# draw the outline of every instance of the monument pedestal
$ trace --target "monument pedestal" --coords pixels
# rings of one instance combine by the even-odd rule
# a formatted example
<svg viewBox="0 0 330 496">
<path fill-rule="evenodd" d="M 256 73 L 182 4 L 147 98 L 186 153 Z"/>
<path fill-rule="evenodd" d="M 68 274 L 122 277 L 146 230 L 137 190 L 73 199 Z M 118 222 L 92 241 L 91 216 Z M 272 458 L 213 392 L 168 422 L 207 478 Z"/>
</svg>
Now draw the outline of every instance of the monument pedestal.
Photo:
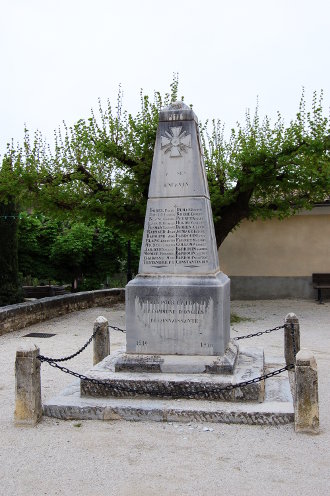
<svg viewBox="0 0 330 496">
<path fill-rule="evenodd" d="M 115 372 L 135 372 L 185 374 L 233 374 L 236 365 L 238 354 L 238 347 L 232 340 L 228 345 L 223 355 L 219 356 L 173 355 L 156 355 L 134 354 L 123 353 L 115 362 Z"/>
<path fill-rule="evenodd" d="M 106 421 L 123 420 L 131 421 L 236 423 L 260 425 L 281 425 L 294 422 L 293 405 L 289 382 L 286 374 L 277 375 L 265 381 L 229 391 L 221 392 L 221 387 L 257 377 L 261 374 L 270 372 L 283 366 L 283 362 L 274 357 L 264 365 L 262 349 L 241 348 L 236 361 L 234 374 L 185 373 L 177 374 L 173 373 L 115 372 L 116 366 L 125 355 L 124 351 L 118 350 L 91 369 L 85 372 L 86 376 L 111 383 L 110 397 L 103 388 L 89 382 L 77 380 L 69 386 L 56 397 L 43 403 L 43 414 L 55 418 L 70 420 L 102 420 Z M 178 359 L 189 360 L 189 357 L 177 356 Z M 194 357 L 201 360 L 206 357 Z"/>
<path fill-rule="evenodd" d="M 170 356 L 168 362 L 162 357 L 151 357 L 150 364 L 147 359 L 135 362 L 131 361 L 132 370 L 128 371 L 127 355 L 121 350 L 105 359 L 88 373 L 88 377 L 109 383 L 109 387 L 86 380 L 81 380 L 81 395 L 93 397 L 126 397 L 135 398 L 140 397 L 173 399 L 204 399 L 226 401 L 251 401 L 262 402 L 264 398 L 264 381 L 228 390 L 223 388 L 260 376 L 264 373 L 264 355 L 262 349 L 249 349 L 236 355 L 235 367 L 231 374 L 218 373 L 220 362 L 213 356 L 213 362 L 202 357 L 195 361 L 195 371 L 191 367 L 194 363 L 185 357 L 181 357 L 175 362 Z M 230 350 L 238 351 L 233 343 Z M 182 371 L 173 373 L 181 365 Z M 159 367 L 150 369 L 150 365 L 157 365 Z M 123 365 L 126 372 L 121 372 Z"/>
<path fill-rule="evenodd" d="M 194 355 L 213 356 L 224 355 L 230 336 L 230 279 L 220 271 L 213 275 L 169 276 L 139 275 L 126 286 L 126 325 L 127 331 L 126 349 L 127 353 L 170 355 Z"/>
</svg>

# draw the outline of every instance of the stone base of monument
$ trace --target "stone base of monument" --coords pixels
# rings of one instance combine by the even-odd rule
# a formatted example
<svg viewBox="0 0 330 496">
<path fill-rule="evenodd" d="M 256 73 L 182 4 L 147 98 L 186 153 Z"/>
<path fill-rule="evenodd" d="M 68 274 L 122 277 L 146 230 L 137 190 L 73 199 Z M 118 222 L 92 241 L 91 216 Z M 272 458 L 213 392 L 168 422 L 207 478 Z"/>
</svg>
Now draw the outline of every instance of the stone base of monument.
<svg viewBox="0 0 330 496">
<path fill-rule="evenodd" d="M 176 276 L 166 275 L 138 275 L 128 283 L 125 290 L 126 308 L 126 348 L 128 353 L 145 354 L 172 354 L 206 356 L 223 355 L 230 336 L 230 279 L 223 273 L 218 271 L 213 274 Z"/>
<path fill-rule="evenodd" d="M 115 355 L 109 359 L 115 372 L 143 372 L 181 374 L 198 374 L 202 373 L 215 374 L 233 374 L 237 362 L 238 352 L 238 345 L 230 340 L 223 356 L 174 355 L 148 355 L 121 353 L 117 356 Z"/>
<path fill-rule="evenodd" d="M 226 391 L 221 390 L 224 386 L 252 379 L 264 373 L 281 367 L 283 364 L 274 359 L 271 363 L 264 363 L 263 349 L 240 348 L 233 374 L 224 374 L 195 371 L 195 373 L 145 372 L 115 372 L 116 364 L 122 363 L 126 360 L 124 351 L 117 351 L 86 372 L 86 376 L 111 383 L 109 390 L 85 380 L 75 382 L 58 396 L 43 405 L 43 413 L 47 416 L 64 419 L 135 420 L 193 422 L 213 422 L 259 424 L 284 424 L 294 421 L 292 398 L 287 374 L 282 374 L 258 383 Z"/>
<path fill-rule="evenodd" d="M 120 350 L 106 358 L 87 373 L 88 377 L 108 383 L 110 387 L 105 387 L 87 380 L 81 380 L 81 395 L 96 397 L 142 397 L 175 399 L 179 398 L 196 399 L 206 399 L 228 401 L 253 401 L 262 402 L 264 398 L 264 385 L 263 381 L 240 388 L 236 388 L 229 390 L 222 390 L 227 386 L 233 385 L 262 375 L 264 370 L 264 354 L 261 348 L 238 353 L 236 365 L 231 374 L 218 373 L 221 368 L 221 357 L 201 357 L 173 356 L 138 357 L 134 361 L 134 356 L 127 355 Z M 133 371 L 127 371 L 127 365 L 133 365 Z M 238 350 L 233 344 L 231 350 Z M 209 359 L 213 358 L 213 362 Z"/>
</svg>

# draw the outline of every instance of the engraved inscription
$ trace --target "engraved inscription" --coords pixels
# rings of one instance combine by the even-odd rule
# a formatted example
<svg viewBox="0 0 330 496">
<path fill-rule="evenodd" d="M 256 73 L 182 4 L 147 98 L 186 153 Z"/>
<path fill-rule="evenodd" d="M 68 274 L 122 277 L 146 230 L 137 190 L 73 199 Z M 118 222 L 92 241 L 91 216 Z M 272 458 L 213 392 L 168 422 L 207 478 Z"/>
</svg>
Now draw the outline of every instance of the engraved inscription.
<svg viewBox="0 0 330 496">
<path fill-rule="evenodd" d="M 135 297 L 135 313 L 143 327 L 148 329 L 151 334 L 155 334 L 164 339 L 180 338 L 191 336 L 202 335 L 206 329 L 210 328 L 213 312 L 213 300 L 210 298 L 207 300 L 194 301 L 187 298 L 179 298 L 163 297 L 159 299 L 143 299 Z M 203 342 L 200 344 L 204 347 L 213 346 Z"/>
<path fill-rule="evenodd" d="M 176 206 L 165 208 L 150 208 L 145 240 L 145 247 L 143 255 L 143 263 L 157 268 L 166 267 L 173 265 L 183 265 L 186 267 L 198 267 L 208 263 L 208 247 L 206 233 L 206 224 L 202 208 L 196 207 L 180 207 Z"/>
<path fill-rule="evenodd" d="M 183 152 L 187 152 L 187 148 L 191 148 L 191 134 L 187 134 L 186 131 L 182 131 L 182 125 L 177 127 L 169 127 L 171 134 L 167 131 L 165 131 L 165 136 L 161 136 L 161 149 L 164 150 L 165 154 L 169 153 L 170 158 L 177 157 L 181 157 Z"/>
</svg>

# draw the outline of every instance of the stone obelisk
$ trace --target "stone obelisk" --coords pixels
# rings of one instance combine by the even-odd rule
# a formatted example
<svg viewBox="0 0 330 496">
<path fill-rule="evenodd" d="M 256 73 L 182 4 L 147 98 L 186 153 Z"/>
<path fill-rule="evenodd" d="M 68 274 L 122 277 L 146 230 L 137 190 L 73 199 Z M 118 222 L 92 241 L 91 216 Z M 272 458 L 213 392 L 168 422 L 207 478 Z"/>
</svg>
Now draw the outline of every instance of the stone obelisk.
<svg viewBox="0 0 330 496">
<path fill-rule="evenodd" d="M 209 194 L 196 115 L 188 106 L 181 102 L 175 102 L 160 112 L 153 162 L 138 275 L 126 287 L 126 325 L 127 333 L 126 352 L 131 354 L 154 355 L 215 355 L 220 356 L 224 354 L 230 338 L 230 279 L 220 270 Z"/>
</svg>

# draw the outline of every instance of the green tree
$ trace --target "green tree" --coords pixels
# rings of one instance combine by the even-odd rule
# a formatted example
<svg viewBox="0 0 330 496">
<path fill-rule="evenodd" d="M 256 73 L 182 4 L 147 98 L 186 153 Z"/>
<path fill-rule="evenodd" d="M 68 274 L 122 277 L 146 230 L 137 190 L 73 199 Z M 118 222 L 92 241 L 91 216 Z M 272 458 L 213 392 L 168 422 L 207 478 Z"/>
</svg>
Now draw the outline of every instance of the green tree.
<svg viewBox="0 0 330 496">
<path fill-rule="evenodd" d="M 17 205 L 14 197 L 8 190 L 0 199 L 0 288 L 0 306 L 16 303 L 22 301 L 22 295 L 19 278 L 18 268 L 17 245 L 18 215 Z M 7 174 L 10 174 L 12 162 L 7 158 L 3 160 L 1 171 Z"/>
<path fill-rule="evenodd" d="M 19 278 L 18 269 L 17 246 L 17 212 L 14 199 L 9 198 L 7 203 L 0 202 L 0 237 L 1 241 L 0 246 L 0 306 L 16 303 L 22 301 L 22 295 Z"/>
<path fill-rule="evenodd" d="M 9 147 L 8 152 L 14 165 L 13 175 L 3 175 L 0 186 L 0 193 L 11 188 L 20 198 L 22 207 L 32 207 L 63 220 L 75 218 L 85 221 L 97 218 L 107 218 L 108 224 L 124 233 L 128 233 L 135 239 L 140 239 L 143 227 L 144 217 L 159 111 L 162 107 L 177 99 L 177 79 L 175 78 L 171 86 L 171 92 L 162 97 L 159 93 L 155 93 L 153 102 L 146 96 L 141 94 L 141 110 L 135 117 L 122 110 L 122 94 L 120 90 L 115 110 L 109 102 L 105 111 L 100 104 L 97 117 L 93 112 L 88 120 L 81 119 L 69 129 L 65 124 L 62 130 L 55 133 L 55 145 L 52 151 L 44 141 L 41 133 L 37 132 L 32 139 L 26 129 L 23 148 Z"/>
<path fill-rule="evenodd" d="M 214 218 L 217 241 L 219 246 L 229 233 L 244 219 L 268 218 L 272 217 L 283 218 L 323 200 L 329 196 L 329 150 L 330 146 L 328 117 L 324 116 L 321 93 L 319 98 L 314 94 L 311 110 L 307 113 L 303 94 L 297 116 L 286 127 L 280 113 L 273 125 L 267 117 L 260 121 L 258 108 L 253 118 L 247 113 L 244 126 L 238 124 L 226 140 L 221 121 L 213 121 L 200 126 Z M 105 112 L 100 105 L 98 118 L 93 114 L 87 121 L 81 120 L 71 128 L 65 128 L 64 136 L 57 132 L 55 149 L 53 153 L 48 152 L 38 134 L 31 146 L 27 134 L 25 144 L 26 162 L 31 170 L 28 174 L 30 193 L 35 186 L 38 204 L 51 209 L 55 206 L 62 211 L 81 215 L 105 217 L 110 225 L 123 232 L 133 233 L 140 236 L 143 226 L 159 109 L 178 98 L 178 80 L 174 77 L 170 92 L 163 97 L 156 92 L 153 101 L 141 93 L 141 110 L 135 117 L 122 110 L 121 92 L 114 113 L 109 102 Z M 38 172 L 38 181 L 33 175 Z"/>
<path fill-rule="evenodd" d="M 74 237 L 68 231 L 66 240 L 58 238 L 52 250 L 53 261 L 62 259 L 62 265 L 58 264 L 58 270 L 79 274 L 86 270 L 86 262 L 93 252 L 94 227 L 89 226 L 92 220 L 106 219 L 107 226 L 123 236 L 129 236 L 134 246 L 140 245 L 143 227 L 159 109 L 178 99 L 178 79 L 175 75 L 170 87 L 170 92 L 162 96 L 156 91 L 153 101 L 141 92 L 141 110 L 134 116 L 123 110 L 121 89 L 114 110 L 108 100 L 105 111 L 100 103 L 97 115 L 92 111 L 90 119 L 80 119 L 76 124 L 55 133 L 55 145 L 53 149 L 47 146 L 41 134 L 37 132 L 32 139 L 26 129 L 23 147 L 9 146 L 0 171 L 0 201 L 4 205 L 13 205 L 18 212 L 20 208 L 33 208 L 62 221 L 75 220 L 82 223 L 86 238 Z M 304 94 L 295 117 L 287 126 L 279 113 L 274 124 L 266 117 L 260 120 L 258 109 L 252 118 L 248 112 L 244 125 L 237 124 L 227 140 L 220 120 L 200 125 L 201 135 L 209 184 L 218 247 L 228 235 L 244 219 L 270 218 L 275 217 L 282 219 L 302 209 L 312 208 L 314 203 L 321 202 L 330 196 L 330 169 L 329 160 L 330 138 L 329 122 L 323 111 L 321 96 L 314 95 L 310 110 L 306 110 Z M 4 234 L 8 250 L 15 244 L 13 231 L 13 242 Z"/>
<path fill-rule="evenodd" d="M 213 121 L 210 134 L 206 123 L 201 129 L 215 225 L 216 238 L 219 246 L 230 232 L 244 219 L 254 220 L 259 218 L 266 219 L 274 217 L 281 219 L 294 214 L 302 209 L 311 209 L 315 203 L 326 201 L 330 194 L 330 137 L 329 120 L 324 114 L 322 106 L 323 93 L 319 97 L 314 93 L 311 111 L 306 112 L 304 93 L 301 99 L 299 111 L 287 127 L 279 113 L 273 126 L 267 117 L 260 121 L 258 107 L 253 118 L 247 113 L 244 127 L 237 123 L 237 129 L 232 129 L 229 141 L 224 138 L 224 129 L 220 121 Z"/>
<path fill-rule="evenodd" d="M 92 223 L 94 229 L 92 249 L 86 259 L 84 270 L 84 275 L 83 288 L 88 289 L 98 289 L 101 283 L 106 283 L 109 277 L 113 280 L 114 276 L 118 277 L 119 274 L 123 274 L 127 272 L 127 236 L 120 234 L 113 229 L 105 225 L 105 219 L 99 219 Z M 133 243 L 132 250 L 132 267 L 134 272 L 137 272 L 138 260 L 138 255 L 140 247 L 140 242 L 137 249 L 136 243 Z"/>
<path fill-rule="evenodd" d="M 88 256 L 92 251 L 94 229 L 82 223 L 75 223 L 75 224 L 66 229 L 56 237 L 51 249 L 51 260 L 57 269 L 61 278 L 72 281 L 72 290 L 76 290 L 78 281 L 78 280 L 83 278 L 84 269 Z"/>
<path fill-rule="evenodd" d="M 87 224 L 80 222 L 76 223 L 67 221 L 63 223 L 35 213 L 21 212 L 19 216 L 18 249 L 19 271 L 25 279 L 34 278 L 43 282 L 53 281 L 62 282 L 71 282 L 75 279 L 83 279 L 79 289 L 99 289 L 101 284 L 105 284 L 107 279 L 126 270 L 127 246 L 127 238 L 105 225 L 104 219 L 98 219 Z M 138 259 L 136 246 L 133 246 L 133 269 L 136 273 Z"/>
<path fill-rule="evenodd" d="M 93 112 L 88 120 L 81 119 L 72 127 L 56 133 L 54 151 L 49 151 L 40 134 L 36 134 L 32 143 L 27 131 L 23 150 L 10 150 L 15 157 L 15 184 L 20 191 L 22 183 L 27 190 L 25 199 L 45 211 L 57 211 L 59 216 L 91 219 L 97 217 L 106 218 L 108 224 L 122 233 L 128 233 L 136 239 L 140 239 L 143 226 L 159 109 L 178 98 L 178 78 L 174 77 L 169 93 L 163 97 L 155 92 L 153 101 L 141 92 L 141 108 L 135 117 L 122 110 L 122 94 L 120 90 L 117 104 L 114 111 L 109 102 L 105 111 L 100 104 L 97 117 Z M 245 125 L 238 124 L 227 139 L 220 121 L 200 125 L 214 218 L 217 241 L 219 246 L 229 233 L 244 219 L 271 218 L 284 218 L 303 208 L 311 208 L 315 202 L 324 201 L 330 194 L 329 179 L 329 119 L 323 115 L 322 92 L 319 98 L 315 93 L 310 111 L 306 112 L 304 94 L 295 118 L 286 126 L 280 114 L 273 125 L 267 117 L 261 121 L 257 110 L 253 118 L 247 113 Z"/>
<path fill-rule="evenodd" d="M 56 269 L 52 263 L 50 257 L 53 244 L 61 231 L 61 223 L 56 220 L 49 219 L 43 215 L 34 213 L 32 216 L 26 212 L 21 212 L 20 215 L 18 234 L 18 252 L 19 270 L 23 277 L 28 278 L 35 278 L 41 281 L 50 281 L 59 280 L 58 274 Z"/>
<path fill-rule="evenodd" d="M 96 289 L 100 288 L 101 283 L 105 283 L 107 276 L 112 276 L 122 270 L 125 263 L 126 253 L 126 238 L 105 225 L 104 219 L 99 219 L 88 224 L 82 222 L 66 223 L 57 235 L 52 245 L 50 253 L 50 262 L 56 270 L 56 276 L 58 280 L 71 281 L 73 290 L 78 290 L 78 285 L 84 289 Z"/>
</svg>

